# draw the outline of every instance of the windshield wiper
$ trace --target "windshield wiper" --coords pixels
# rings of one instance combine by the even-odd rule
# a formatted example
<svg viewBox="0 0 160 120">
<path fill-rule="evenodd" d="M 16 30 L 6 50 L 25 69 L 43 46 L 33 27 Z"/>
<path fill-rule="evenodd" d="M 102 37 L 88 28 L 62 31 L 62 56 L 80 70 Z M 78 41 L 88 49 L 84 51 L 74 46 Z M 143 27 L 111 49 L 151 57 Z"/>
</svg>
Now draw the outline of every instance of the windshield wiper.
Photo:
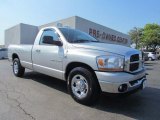
<svg viewBox="0 0 160 120">
<path fill-rule="evenodd" d="M 73 43 L 79 43 L 92 42 L 101 42 L 98 40 L 90 40 L 81 39 L 73 41 Z"/>
<path fill-rule="evenodd" d="M 75 40 L 74 43 L 80 43 L 87 42 L 91 42 L 91 40 L 79 39 L 80 40 Z"/>
<path fill-rule="evenodd" d="M 101 42 L 97 40 L 98 41 L 90 41 L 93 42 Z"/>
</svg>

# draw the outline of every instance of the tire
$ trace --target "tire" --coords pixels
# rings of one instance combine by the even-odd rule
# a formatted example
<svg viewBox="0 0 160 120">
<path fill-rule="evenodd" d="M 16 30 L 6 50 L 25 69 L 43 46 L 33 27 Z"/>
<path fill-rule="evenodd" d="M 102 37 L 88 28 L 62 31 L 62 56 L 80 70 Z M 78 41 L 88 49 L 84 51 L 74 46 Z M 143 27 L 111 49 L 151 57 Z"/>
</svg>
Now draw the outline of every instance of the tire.
<svg viewBox="0 0 160 120">
<path fill-rule="evenodd" d="M 25 69 L 25 68 L 21 66 L 20 60 L 17 58 L 16 57 L 13 61 L 13 71 L 14 75 L 18 77 L 22 77 L 24 75 Z"/>
<path fill-rule="evenodd" d="M 100 90 L 101 91 L 97 80 L 94 76 L 88 69 L 80 67 L 77 67 L 75 68 L 69 73 L 67 85 L 68 86 L 68 90 L 70 94 L 74 100 L 81 104 L 87 105 L 91 105 L 95 103 L 98 99 L 100 94 Z"/>
</svg>

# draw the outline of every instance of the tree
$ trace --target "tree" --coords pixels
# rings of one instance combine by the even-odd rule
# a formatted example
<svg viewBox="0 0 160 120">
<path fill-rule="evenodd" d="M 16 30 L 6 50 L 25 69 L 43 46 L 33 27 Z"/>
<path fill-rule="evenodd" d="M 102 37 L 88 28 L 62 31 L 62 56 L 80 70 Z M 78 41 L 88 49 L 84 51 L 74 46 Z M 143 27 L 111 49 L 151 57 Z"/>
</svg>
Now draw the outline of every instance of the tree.
<svg viewBox="0 0 160 120">
<path fill-rule="evenodd" d="M 143 31 L 142 38 L 142 42 L 147 46 L 147 50 L 149 46 L 150 47 L 153 48 L 154 52 L 156 49 L 156 47 L 160 45 L 160 25 L 156 24 L 146 24 Z"/>
<path fill-rule="evenodd" d="M 142 36 L 143 30 L 144 29 L 135 27 L 129 31 L 129 34 L 131 38 L 132 42 L 134 42 L 136 45 L 136 49 L 139 48 L 142 40 Z"/>
</svg>

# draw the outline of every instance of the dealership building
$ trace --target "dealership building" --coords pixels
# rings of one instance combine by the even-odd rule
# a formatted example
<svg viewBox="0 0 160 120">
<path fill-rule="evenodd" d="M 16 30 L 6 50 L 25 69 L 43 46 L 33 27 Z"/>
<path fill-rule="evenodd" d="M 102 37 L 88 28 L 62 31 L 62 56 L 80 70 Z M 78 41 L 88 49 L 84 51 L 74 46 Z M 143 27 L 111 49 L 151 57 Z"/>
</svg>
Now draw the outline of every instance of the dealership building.
<svg viewBox="0 0 160 120">
<path fill-rule="evenodd" d="M 131 42 L 130 37 L 126 34 L 120 32 L 104 26 L 93 22 L 77 16 L 74 16 L 69 18 L 60 20 L 46 24 L 39 26 L 30 25 L 21 23 L 6 30 L 5 31 L 5 45 L 6 49 L 10 44 L 33 44 L 36 36 L 39 30 L 44 27 L 52 26 L 65 27 L 69 27 L 74 29 L 78 29 L 85 32 L 98 39 L 101 41 L 109 43 L 122 45 L 126 46 L 130 46 Z"/>
</svg>

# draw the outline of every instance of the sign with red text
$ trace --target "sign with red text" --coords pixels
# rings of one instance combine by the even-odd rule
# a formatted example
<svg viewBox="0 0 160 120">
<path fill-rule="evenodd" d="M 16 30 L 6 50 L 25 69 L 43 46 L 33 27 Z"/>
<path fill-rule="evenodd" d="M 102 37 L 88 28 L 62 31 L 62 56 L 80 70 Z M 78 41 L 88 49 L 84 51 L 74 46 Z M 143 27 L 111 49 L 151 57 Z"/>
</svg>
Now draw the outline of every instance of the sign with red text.
<svg viewBox="0 0 160 120">
<path fill-rule="evenodd" d="M 89 29 L 89 34 L 94 37 L 98 39 L 105 40 L 112 42 L 115 42 L 123 44 L 127 44 L 128 43 L 128 39 L 126 39 L 126 38 L 111 34 L 105 32 L 101 32 L 101 31 L 90 28 Z"/>
</svg>

